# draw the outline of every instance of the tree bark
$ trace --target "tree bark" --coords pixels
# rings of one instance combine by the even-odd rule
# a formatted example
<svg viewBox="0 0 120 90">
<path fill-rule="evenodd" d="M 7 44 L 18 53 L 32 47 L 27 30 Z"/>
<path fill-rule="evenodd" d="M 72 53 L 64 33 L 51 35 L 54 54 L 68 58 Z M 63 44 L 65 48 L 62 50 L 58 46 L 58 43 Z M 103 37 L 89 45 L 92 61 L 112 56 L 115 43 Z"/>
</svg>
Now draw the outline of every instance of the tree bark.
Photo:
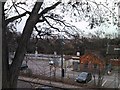
<svg viewBox="0 0 120 90">
<path fill-rule="evenodd" d="M 9 88 L 9 83 L 10 85 L 9 78 L 9 74 L 8 76 L 9 72 L 9 67 L 8 56 L 9 58 L 8 50 L 8 46 L 6 36 L 7 33 L 5 32 L 7 32 L 6 29 L 5 17 L 4 12 L 4 4 L 6 3 L 2 2 L 1 1 L 2 5 L 2 88 L 6 88 L 4 87 Z"/>
<path fill-rule="evenodd" d="M 36 24 L 38 19 L 39 19 L 38 14 L 39 11 L 42 4 L 42 2 L 36 2 L 36 3 L 31 13 L 31 14 L 28 19 L 25 26 L 22 34 L 21 37 L 20 43 L 18 45 L 17 52 L 16 50 L 15 56 L 13 60 L 13 62 L 10 68 L 10 78 L 11 76 L 10 81 L 10 87 L 15 88 L 16 88 L 17 84 L 17 81 L 21 65 L 24 58 L 24 56 L 26 52 L 26 50 L 27 44 L 31 36 L 33 29 Z"/>
<path fill-rule="evenodd" d="M 18 44 L 18 49 L 17 47 L 16 52 L 12 63 L 9 67 L 8 58 L 8 52 L 7 48 L 6 35 L 6 31 L 5 31 L 6 29 L 4 27 L 8 27 L 7 26 L 5 23 L 5 15 L 3 15 L 3 36 L 2 39 L 3 37 L 3 53 L 2 51 L 3 59 L 3 64 L 2 62 L 3 68 L 3 84 L 2 88 L 4 89 L 5 88 L 17 88 L 17 82 L 20 70 L 20 68 L 24 59 L 24 56 L 26 52 L 27 44 L 28 43 L 30 38 L 33 31 L 33 29 L 39 20 L 40 17 L 44 14 L 53 9 L 58 5 L 61 3 L 59 2 L 55 3 L 54 5 L 45 9 L 39 14 L 38 13 L 43 3 L 43 0 L 40 2 L 36 2 L 32 11 L 29 17 L 26 22 L 25 26 L 23 30 L 23 32 L 21 36 L 20 42 Z M 3 14 L 4 12 L 4 4 L 3 6 Z M 11 19 L 10 20 L 10 21 L 15 19 L 13 18 Z M 6 22 L 8 25 L 7 19 Z M 26 14 L 21 15 L 23 16 Z M 18 19 L 18 16 L 17 17 Z"/>
<path fill-rule="evenodd" d="M 6 38 L 5 34 L 6 32 L 4 28 L 5 27 L 6 27 L 4 23 L 4 21 L 3 23 L 3 38 L 2 36 L 3 40 L 3 53 L 2 51 L 3 59 L 3 83 L 2 87 L 3 89 L 6 88 L 17 88 L 17 81 L 20 70 L 20 68 L 22 64 L 23 58 L 24 60 L 24 54 L 25 56 L 27 44 L 30 38 L 34 27 L 37 22 L 38 18 L 39 20 L 38 13 L 43 2 L 36 2 L 36 3 L 31 13 L 31 14 L 27 20 L 26 24 L 24 28 L 23 32 L 21 36 L 21 39 L 18 45 L 18 47 L 15 54 L 13 61 L 9 69 L 8 65 L 9 67 L 9 64 L 7 64 L 8 59 L 7 56 L 8 58 L 7 49 L 6 39 L 5 36 Z M 3 12 L 4 10 L 4 4 L 3 6 Z M 4 19 L 3 17 L 3 21 L 6 19 Z M 4 15 L 2 16 L 4 17 Z M 9 76 L 8 74 L 9 72 Z"/>
</svg>

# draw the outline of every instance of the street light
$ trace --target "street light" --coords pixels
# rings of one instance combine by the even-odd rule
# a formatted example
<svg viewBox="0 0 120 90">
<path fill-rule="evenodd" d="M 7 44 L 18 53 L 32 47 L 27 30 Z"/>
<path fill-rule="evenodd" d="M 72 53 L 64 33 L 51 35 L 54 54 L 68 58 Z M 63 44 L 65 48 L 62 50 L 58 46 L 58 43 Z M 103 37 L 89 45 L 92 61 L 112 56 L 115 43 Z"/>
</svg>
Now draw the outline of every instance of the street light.
<svg viewBox="0 0 120 90">
<path fill-rule="evenodd" d="M 52 65 L 55 63 L 52 61 L 49 62 L 50 68 L 50 85 L 51 83 L 51 71 Z"/>
<path fill-rule="evenodd" d="M 37 60 L 38 53 L 37 49 L 37 45 L 35 51 L 35 59 Z"/>
<path fill-rule="evenodd" d="M 58 52 L 54 51 L 54 78 L 56 78 L 56 72 L 57 60 L 56 59 L 57 53 Z"/>
</svg>

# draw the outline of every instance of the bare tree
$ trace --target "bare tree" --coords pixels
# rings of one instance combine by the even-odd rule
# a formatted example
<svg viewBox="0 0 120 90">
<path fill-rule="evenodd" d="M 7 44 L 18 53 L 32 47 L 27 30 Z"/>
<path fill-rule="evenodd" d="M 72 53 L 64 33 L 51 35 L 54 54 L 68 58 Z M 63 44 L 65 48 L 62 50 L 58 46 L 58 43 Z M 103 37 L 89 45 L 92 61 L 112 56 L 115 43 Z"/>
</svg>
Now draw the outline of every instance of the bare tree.
<svg viewBox="0 0 120 90">
<path fill-rule="evenodd" d="M 21 15 L 14 17 L 10 18 L 9 20 L 5 20 L 4 15 L 3 16 L 3 41 L 3 45 L 6 45 L 4 46 L 3 47 L 3 72 L 4 70 L 3 75 L 3 79 L 2 84 L 3 82 L 2 88 L 16 88 L 17 84 L 17 81 L 21 65 L 24 58 L 25 52 L 26 52 L 27 42 L 28 42 L 33 30 L 33 29 L 38 21 L 40 20 L 38 19 L 44 15 L 42 14 L 44 14 L 53 9 L 59 4 L 62 2 L 58 2 L 51 6 L 46 8 L 39 14 L 38 13 L 43 3 L 44 2 L 36 2 L 32 11 L 30 14 L 29 18 L 27 19 L 26 24 L 24 28 L 23 32 L 21 36 L 20 43 L 19 41 L 18 47 L 15 54 L 12 64 L 9 67 L 8 58 L 8 53 L 7 46 L 5 38 L 6 37 L 5 33 L 6 34 L 4 30 L 5 30 L 4 27 L 6 27 L 6 25 L 7 23 L 12 21 L 16 19 L 22 17 L 20 16 L 24 16 L 25 15 Z M 4 2 L 3 4 L 3 12 L 4 10 Z"/>
</svg>

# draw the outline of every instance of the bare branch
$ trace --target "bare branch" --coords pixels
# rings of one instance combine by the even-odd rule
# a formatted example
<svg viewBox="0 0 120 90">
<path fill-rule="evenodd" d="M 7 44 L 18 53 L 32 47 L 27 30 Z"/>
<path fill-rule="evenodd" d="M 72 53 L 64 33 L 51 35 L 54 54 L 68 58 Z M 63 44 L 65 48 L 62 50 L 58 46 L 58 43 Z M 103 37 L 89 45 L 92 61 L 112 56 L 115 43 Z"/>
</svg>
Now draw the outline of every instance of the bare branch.
<svg viewBox="0 0 120 90">
<path fill-rule="evenodd" d="M 20 15 L 19 11 L 17 9 L 14 1 L 12 0 L 13 6 L 18 14 L 19 15 Z"/>
<path fill-rule="evenodd" d="M 98 9 L 100 5 L 104 7 L 110 11 L 110 13 L 112 13 L 113 15 L 113 13 L 108 7 L 101 3 L 99 5 L 98 3 L 94 1 L 88 0 L 90 2 L 94 3 L 97 7 Z"/>
<path fill-rule="evenodd" d="M 46 18 L 49 18 L 57 22 L 57 23 L 62 23 L 64 25 L 64 29 L 63 29 L 64 31 L 61 31 L 61 32 L 64 32 L 69 35 L 68 35 L 73 36 L 71 33 L 69 33 L 69 32 L 64 30 L 65 29 L 65 27 L 71 28 L 69 29 L 70 32 L 70 29 L 75 31 L 76 33 L 78 29 L 74 26 L 69 24 L 69 23 L 66 23 L 64 21 L 55 18 L 51 16 L 45 16 Z M 69 24 L 69 25 L 68 24 Z M 81 33 L 82 33 L 82 32 Z"/>
<path fill-rule="evenodd" d="M 48 20 L 44 17 L 44 19 L 49 26 L 54 29 L 58 30 L 59 32 L 61 31 L 57 28 L 51 25 Z"/>
<path fill-rule="evenodd" d="M 66 25 L 69 24 L 64 22 L 64 21 L 54 18 L 51 16 L 44 16 L 51 19 L 55 21 L 59 21 L 58 22 L 63 24 L 67 27 L 74 27 L 76 26 L 70 25 Z"/>
<path fill-rule="evenodd" d="M 17 16 L 11 17 L 13 18 L 6 19 L 6 26 L 9 22 L 13 22 L 13 21 L 22 17 L 26 15 L 27 14 L 29 14 L 29 12 L 26 12 Z"/>
<path fill-rule="evenodd" d="M 38 29 L 36 26 L 34 27 L 35 29 L 38 33 L 37 36 L 38 34 L 41 38 L 41 36 L 49 35 L 51 34 L 45 31 L 39 30 Z M 36 38 L 37 38 L 37 37 L 36 36 Z"/>
<path fill-rule="evenodd" d="M 51 16 L 44 16 L 47 17 L 55 21 L 61 22 L 62 23 L 66 26 L 68 26 L 64 23 L 65 22 L 58 19 L 54 18 Z"/>
<path fill-rule="evenodd" d="M 26 5 L 26 3 L 24 2 L 20 2 L 16 3 L 16 5 Z"/>
<path fill-rule="evenodd" d="M 20 6 L 15 6 L 20 8 L 27 12 L 29 12 L 30 15 L 32 13 L 28 11 L 24 8 Z"/>
<path fill-rule="evenodd" d="M 39 22 L 44 22 L 46 20 L 42 19 L 40 20 L 37 21 Z"/>
<path fill-rule="evenodd" d="M 6 14 L 10 11 L 13 6 L 12 6 L 7 10 Z"/>
<path fill-rule="evenodd" d="M 55 8 L 57 7 L 55 6 L 58 6 L 61 2 L 59 0 L 58 2 L 51 6 L 44 9 L 39 15 L 39 17 L 43 16 L 43 14 L 45 14 L 49 11 Z"/>
<path fill-rule="evenodd" d="M 39 30 L 38 29 L 36 26 L 34 27 L 35 29 L 38 33 L 39 34 L 42 32 Z"/>
<path fill-rule="evenodd" d="M 34 27 L 37 32 L 39 32 L 39 31 L 36 26 Z"/>
</svg>

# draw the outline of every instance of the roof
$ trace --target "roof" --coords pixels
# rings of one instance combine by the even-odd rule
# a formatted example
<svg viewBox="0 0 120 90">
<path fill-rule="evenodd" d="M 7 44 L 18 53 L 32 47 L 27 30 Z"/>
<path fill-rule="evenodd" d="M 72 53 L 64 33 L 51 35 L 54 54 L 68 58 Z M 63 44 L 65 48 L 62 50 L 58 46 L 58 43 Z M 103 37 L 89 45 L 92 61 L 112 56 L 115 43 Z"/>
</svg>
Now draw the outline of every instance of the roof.
<svg viewBox="0 0 120 90">
<path fill-rule="evenodd" d="M 66 55 L 64 56 L 65 60 L 71 60 L 69 59 L 75 60 L 79 60 L 81 58 L 77 56 Z"/>
<path fill-rule="evenodd" d="M 86 53 L 86 54 L 80 57 L 80 62 L 83 63 L 92 63 L 102 65 L 104 65 L 104 62 L 99 58 L 95 55 L 91 53 Z"/>
</svg>

